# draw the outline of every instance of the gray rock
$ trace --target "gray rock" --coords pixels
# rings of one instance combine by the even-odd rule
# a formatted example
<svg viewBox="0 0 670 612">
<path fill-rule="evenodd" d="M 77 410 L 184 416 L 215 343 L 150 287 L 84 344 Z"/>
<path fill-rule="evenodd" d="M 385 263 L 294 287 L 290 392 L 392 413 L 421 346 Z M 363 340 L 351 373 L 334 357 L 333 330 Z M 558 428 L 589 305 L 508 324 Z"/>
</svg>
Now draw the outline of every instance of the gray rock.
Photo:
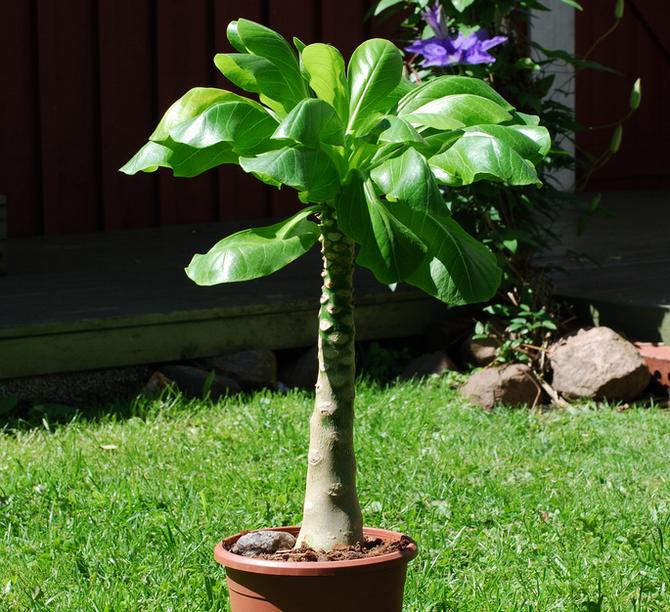
<svg viewBox="0 0 670 612">
<path fill-rule="evenodd" d="M 474 403 L 488 410 L 492 409 L 497 405 L 519 406 L 526 405 L 534 405 L 542 400 L 542 390 L 533 372 L 526 364 L 509 364 L 486 368 L 475 372 L 461 388 L 459 393 Z"/>
<path fill-rule="evenodd" d="M 400 379 L 405 380 L 425 377 L 434 374 L 441 374 L 446 371 L 453 371 L 458 369 L 456 365 L 444 351 L 437 351 L 423 354 L 412 360 L 406 367 L 400 375 Z"/>
<path fill-rule="evenodd" d="M 650 382 L 650 374 L 644 361 L 636 347 L 611 329 L 606 327 L 596 327 L 588 330 L 581 329 L 575 334 L 562 339 L 553 345 L 548 354 L 553 373 L 552 387 L 558 392 L 568 398 L 583 398 L 631 401 L 641 394 Z"/>
<path fill-rule="evenodd" d="M 203 397 L 210 377 L 211 372 L 197 367 L 184 365 L 167 365 L 160 367 L 158 371 L 163 378 L 153 374 L 148 384 L 156 380 L 163 382 L 167 379 L 167 384 L 173 383 L 187 397 Z M 215 375 L 211 383 L 210 394 L 211 399 L 217 399 L 222 396 L 241 392 L 241 388 L 237 381 L 229 377 L 219 375 Z"/>
<path fill-rule="evenodd" d="M 315 346 L 307 350 L 295 359 L 285 364 L 281 369 L 279 376 L 282 383 L 289 388 L 300 388 L 310 390 L 314 390 L 318 373 L 318 364 L 317 347 Z"/>
<path fill-rule="evenodd" d="M 254 349 L 205 359 L 201 362 L 205 370 L 214 370 L 223 375 L 236 379 L 245 390 L 254 390 L 264 388 L 275 388 L 277 384 L 277 361 L 273 352 L 268 349 Z"/>
<path fill-rule="evenodd" d="M 252 557 L 264 554 L 272 554 L 280 550 L 288 550 L 294 547 L 296 540 L 294 536 L 286 532 L 266 530 L 248 533 L 240 537 L 231 549 L 232 553 L 248 557 Z"/>
<path fill-rule="evenodd" d="M 465 363 L 483 367 L 489 365 L 495 360 L 500 342 L 494 338 L 488 338 L 476 339 L 471 336 L 462 343 L 460 352 L 462 361 Z"/>
</svg>

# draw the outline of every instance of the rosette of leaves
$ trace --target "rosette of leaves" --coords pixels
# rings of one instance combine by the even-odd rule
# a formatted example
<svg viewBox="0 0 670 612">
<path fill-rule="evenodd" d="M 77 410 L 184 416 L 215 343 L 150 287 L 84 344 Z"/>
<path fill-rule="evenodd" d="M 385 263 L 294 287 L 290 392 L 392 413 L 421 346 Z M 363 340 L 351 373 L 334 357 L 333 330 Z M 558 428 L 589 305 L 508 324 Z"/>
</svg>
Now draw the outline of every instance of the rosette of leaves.
<svg viewBox="0 0 670 612">
<path fill-rule="evenodd" d="M 294 188 L 304 206 L 294 216 L 267 227 L 247 229 L 224 238 L 207 253 L 195 255 L 185 273 L 200 286 L 243 281 L 271 274 L 320 244 L 323 257 L 323 285 L 319 318 L 319 367 L 314 414 L 311 418 L 304 516 L 298 543 L 325 550 L 362 541 L 362 519 L 356 492 L 353 435 L 354 372 L 354 330 L 352 306 L 352 272 L 354 261 L 370 270 L 382 284 L 409 283 L 452 305 L 488 300 L 495 292 L 502 275 L 490 250 L 469 235 L 452 218 L 441 194 L 442 186 L 457 187 L 484 180 L 517 185 L 539 184 L 534 165 L 545 153 L 550 139 L 536 119 L 515 112 L 512 106 L 481 80 L 449 75 L 418 87 L 403 78 L 402 52 L 389 41 L 374 38 L 359 45 L 347 63 L 332 45 L 294 43 L 295 49 L 277 33 L 257 23 L 242 19 L 231 23 L 226 33 L 236 52 L 216 55 L 214 62 L 224 76 L 241 89 L 258 96 L 257 100 L 219 89 L 197 88 L 188 92 L 167 111 L 146 145 L 121 169 L 128 174 L 170 167 L 175 176 L 192 177 L 221 164 L 232 163 L 272 186 Z"/>
</svg>

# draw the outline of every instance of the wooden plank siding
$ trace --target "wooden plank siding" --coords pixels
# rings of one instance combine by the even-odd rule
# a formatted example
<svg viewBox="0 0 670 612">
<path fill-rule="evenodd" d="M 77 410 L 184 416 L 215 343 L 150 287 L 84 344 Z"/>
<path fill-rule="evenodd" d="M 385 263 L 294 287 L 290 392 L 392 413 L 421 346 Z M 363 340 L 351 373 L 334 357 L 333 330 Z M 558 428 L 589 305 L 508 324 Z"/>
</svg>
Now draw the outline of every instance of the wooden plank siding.
<svg viewBox="0 0 670 612">
<path fill-rule="evenodd" d="M 8 0 L 0 4 L 0 74 L 7 93 L 0 97 L 0 193 L 7 196 L 10 237 L 73 233 L 280 216 L 296 211 L 299 205 L 294 191 L 269 189 L 234 167 L 225 167 L 191 180 L 175 179 L 166 170 L 157 175 L 126 177 L 117 170 L 142 144 L 166 108 L 190 88 L 199 85 L 231 88 L 213 66 L 212 58 L 216 51 L 231 51 L 224 31 L 229 20 L 242 16 L 268 24 L 288 36 L 296 35 L 308 43 L 323 39 L 341 47 L 346 56 L 371 32 L 370 22 L 364 22 L 371 0 L 190 0 L 70 0 Z"/>
<path fill-rule="evenodd" d="M 621 149 L 602 170 L 593 175 L 587 187 L 591 191 L 646 188 L 670 188 L 670 166 L 663 148 L 670 139 L 670 124 L 666 116 L 670 101 L 670 88 L 667 83 L 670 72 L 670 32 L 663 21 L 668 9 L 666 0 L 626 0 L 624 17 L 616 30 L 595 48 L 590 58 L 616 70 L 619 74 L 584 70 L 577 78 L 577 118 L 585 126 L 610 126 L 603 129 L 594 129 L 579 134 L 577 140 L 578 149 L 597 155 L 607 151 L 613 128 L 610 124 L 616 122 L 628 112 L 630 90 L 635 79 L 641 77 L 643 85 L 642 105 L 636 114 L 625 124 Z M 576 48 L 578 56 L 585 54 L 591 46 L 613 23 L 613 4 L 596 8 L 588 2 L 583 12 L 576 12 Z"/>
<path fill-rule="evenodd" d="M 0 80 L 3 85 L 0 100 L 0 194 L 5 194 L 8 200 L 16 203 L 12 211 L 12 233 L 18 236 L 42 233 L 41 160 L 39 141 L 39 82 L 37 71 L 36 3 L 18 0 L 6 3 L 0 11 Z"/>
</svg>

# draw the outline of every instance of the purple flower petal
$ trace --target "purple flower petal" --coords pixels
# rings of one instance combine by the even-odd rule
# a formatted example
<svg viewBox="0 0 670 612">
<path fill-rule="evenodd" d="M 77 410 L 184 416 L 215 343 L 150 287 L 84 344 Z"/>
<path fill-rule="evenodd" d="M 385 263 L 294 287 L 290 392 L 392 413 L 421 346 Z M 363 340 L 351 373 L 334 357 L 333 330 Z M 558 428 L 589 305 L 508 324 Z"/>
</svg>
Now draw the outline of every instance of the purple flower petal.
<svg viewBox="0 0 670 612">
<path fill-rule="evenodd" d="M 481 42 L 481 49 L 485 51 L 493 47 L 503 43 L 507 42 L 508 37 L 504 36 L 496 36 L 492 38 Z"/>
<path fill-rule="evenodd" d="M 436 0 L 432 8 L 429 8 L 422 12 L 422 16 L 427 25 L 429 25 L 437 37 L 441 39 L 446 39 L 448 35 L 446 19 L 444 12 L 439 0 Z"/>
</svg>

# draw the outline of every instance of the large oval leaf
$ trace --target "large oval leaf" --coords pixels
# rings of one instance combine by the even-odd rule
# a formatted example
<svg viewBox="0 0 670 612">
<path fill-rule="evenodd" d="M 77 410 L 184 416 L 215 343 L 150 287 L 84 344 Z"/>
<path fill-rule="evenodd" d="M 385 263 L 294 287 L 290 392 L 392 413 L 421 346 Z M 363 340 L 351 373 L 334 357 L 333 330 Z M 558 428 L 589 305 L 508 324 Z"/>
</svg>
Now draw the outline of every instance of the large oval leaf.
<svg viewBox="0 0 670 612">
<path fill-rule="evenodd" d="M 349 88 L 349 119 L 346 130 L 350 133 L 363 124 L 370 114 L 376 111 L 389 109 L 393 102 L 388 100 L 387 96 L 394 91 L 400 82 L 402 74 L 402 55 L 399 49 L 389 41 L 382 39 L 371 39 L 360 45 L 353 53 L 349 63 L 347 77 Z"/>
<path fill-rule="evenodd" d="M 131 175 L 141 171 L 146 172 L 155 172 L 160 166 L 172 169 L 175 177 L 193 177 L 221 164 L 238 163 L 238 156 L 232 149 L 229 143 L 222 143 L 206 148 L 195 148 L 169 140 L 159 143 L 149 141 L 119 171 Z"/>
<path fill-rule="evenodd" d="M 305 47 L 301 55 L 304 66 L 309 76 L 310 86 L 318 98 L 331 105 L 336 111 L 342 121 L 346 123 L 348 119 L 349 95 L 346 77 L 344 60 L 338 50 L 330 45 L 317 43 Z"/>
<path fill-rule="evenodd" d="M 481 124 L 496 124 L 511 120 L 512 116 L 499 105 L 486 98 L 470 94 L 455 94 L 436 99 L 426 103 L 408 114 L 404 114 L 400 116 L 414 125 L 423 126 L 443 130 L 449 130 Z"/>
<path fill-rule="evenodd" d="M 338 146 L 344 145 L 344 125 L 331 105 L 319 99 L 305 99 L 295 106 L 292 110 L 281 122 L 271 137 L 276 140 L 285 140 L 317 149 L 322 143 Z"/>
<path fill-rule="evenodd" d="M 386 203 L 378 198 L 370 181 L 366 182 L 363 173 L 354 170 L 350 175 L 336 202 L 339 225 L 343 232 L 360 245 L 357 263 L 369 269 L 381 283 L 390 284 L 401 281 L 410 275 L 422 261 L 426 253 L 426 248 L 413 232 L 397 220 L 389 211 Z"/>
<path fill-rule="evenodd" d="M 452 305 L 481 302 L 490 299 L 495 293 L 500 283 L 502 272 L 497 266 L 495 256 L 488 248 L 465 232 L 456 221 L 445 215 L 423 214 L 398 205 L 394 209 L 398 219 L 417 235 L 427 247 L 428 255 L 405 281 L 418 287 L 442 301 Z"/>
<path fill-rule="evenodd" d="M 444 207 L 444 201 L 426 159 L 412 147 L 400 156 L 389 160 L 381 164 L 372 170 L 371 177 L 380 189 L 389 199 L 400 200 L 411 208 L 421 211 L 438 211 Z"/>
<path fill-rule="evenodd" d="M 302 201 L 315 202 L 326 202 L 332 200 L 338 192 L 340 184 L 339 172 L 328 155 L 320 149 L 299 149 L 291 147 L 285 147 L 281 149 L 263 153 L 255 157 L 240 157 L 240 164 L 245 171 L 253 174 L 262 181 L 275 186 L 287 185 L 301 192 L 300 196 Z"/>
<path fill-rule="evenodd" d="M 202 88 L 198 87 L 190 90 L 168 108 L 154 131 L 148 139 L 159 143 L 170 138 L 170 130 L 181 123 L 197 116 L 213 105 L 228 101 L 247 100 L 242 97 L 229 91 L 215 88 Z"/>
<path fill-rule="evenodd" d="M 262 107 L 245 101 L 226 102 L 212 105 L 204 112 L 190 121 L 182 122 L 170 130 L 170 135 L 175 142 L 183 143 L 196 148 L 205 148 L 223 142 L 229 142 L 237 153 L 249 155 L 258 152 L 259 147 L 266 143 L 265 149 L 270 148 L 268 141 L 277 126 L 276 120 Z"/>
<path fill-rule="evenodd" d="M 262 101 L 281 116 L 285 115 L 288 109 L 292 108 L 297 102 L 293 97 L 287 95 L 287 90 L 285 80 L 281 72 L 271 61 L 257 55 L 229 53 L 227 54 L 217 54 L 214 59 L 215 65 L 227 79 L 245 91 L 259 94 Z"/>
<path fill-rule="evenodd" d="M 551 138 L 546 128 L 538 126 L 514 125 L 507 126 L 495 125 L 479 125 L 463 129 L 468 138 L 476 135 L 491 136 L 511 147 L 522 157 L 534 163 L 538 163 L 549 151 L 551 144 Z"/>
<path fill-rule="evenodd" d="M 316 212 L 316 207 L 310 207 L 302 210 L 291 218 L 270 226 L 243 230 L 225 238 L 219 242 L 206 254 L 195 254 L 185 273 L 197 284 L 207 286 L 249 280 L 266 276 L 282 268 L 310 250 L 319 238 L 319 226 L 308 220 L 308 216 Z"/>
<path fill-rule="evenodd" d="M 469 94 L 478 96 L 488 99 L 507 111 L 512 111 L 513 107 L 501 96 L 481 79 L 454 75 L 445 75 L 431 80 L 407 93 L 398 103 L 399 114 L 408 114 L 429 102 L 446 96 L 462 94 Z"/>
<path fill-rule="evenodd" d="M 442 153 L 429 159 L 430 166 L 438 180 L 443 183 L 454 186 L 467 185 L 480 180 L 487 180 L 517 185 L 541 184 L 533 165 L 518 154 L 512 147 L 492 136 L 479 133 L 471 134 L 466 133 L 448 149 Z"/>
<path fill-rule="evenodd" d="M 252 21 L 244 19 L 238 19 L 236 33 L 249 53 L 262 57 L 274 64 L 278 70 L 284 83 L 285 90 L 282 98 L 277 98 L 271 94 L 263 91 L 267 95 L 282 102 L 286 111 L 290 111 L 297 102 L 308 96 L 307 85 L 301 74 L 298 58 L 289 44 L 283 37 L 271 29 Z"/>
</svg>

